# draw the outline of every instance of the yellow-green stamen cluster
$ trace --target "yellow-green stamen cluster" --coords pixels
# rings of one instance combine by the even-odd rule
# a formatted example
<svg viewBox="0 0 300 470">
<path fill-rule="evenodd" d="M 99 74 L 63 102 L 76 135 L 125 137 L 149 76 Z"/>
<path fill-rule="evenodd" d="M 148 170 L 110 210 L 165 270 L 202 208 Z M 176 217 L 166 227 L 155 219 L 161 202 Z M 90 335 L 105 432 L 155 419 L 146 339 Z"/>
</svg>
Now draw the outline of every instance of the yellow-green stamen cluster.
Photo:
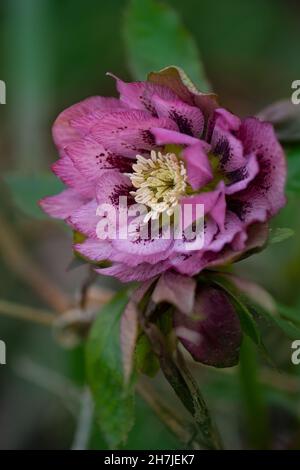
<svg viewBox="0 0 300 470">
<path fill-rule="evenodd" d="M 176 154 L 172 153 L 163 154 L 152 150 L 149 159 L 137 154 L 137 161 L 132 167 L 134 172 L 129 175 L 132 183 L 136 190 L 131 192 L 137 203 L 144 204 L 150 208 L 150 210 L 144 220 L 145 223 L 152 219 L 157 219 L 161 213 L 166 212 L 170 217 L 173 213 L 175 207 L 178 203 L 179 199 L 185 192 L 187 184 L 187 179 L 186 170 L 183 161 L 178 158 Z"/>
</svg>

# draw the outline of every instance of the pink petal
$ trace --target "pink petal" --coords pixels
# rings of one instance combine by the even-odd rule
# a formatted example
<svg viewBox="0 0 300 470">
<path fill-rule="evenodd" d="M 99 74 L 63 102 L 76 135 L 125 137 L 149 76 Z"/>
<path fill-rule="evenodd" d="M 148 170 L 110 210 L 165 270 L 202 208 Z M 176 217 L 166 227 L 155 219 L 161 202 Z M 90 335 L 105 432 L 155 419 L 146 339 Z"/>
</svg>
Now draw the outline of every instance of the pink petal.
<svg viewBox="0 0 300 470">
<path fill-rule="evenodd" d="M 231 172 L 243 167 L 245 164 L 243 144 L 235 136 L 236 132 L 240 129 L 241 122 L 239 118 L 223 108 L 218 108 L 214 114 L 214 118 L 211 125 L 210 133 L 212 133 L 211 139 L 212 153 L 220 157 L 220 167 L 227 172 Z"/>
<path fill-rule="evenodd" d="M 69 223 L 79 232 L 94 239 L 98 239 L 96 232 L 97 225 L 100 219 L 97 213 L 98 204 L 96 200 L 93 200 L 83 205 L 72 213 L 68 220 Z"/>
<path fill-rule="evenodd" d="M 171 304 L 178 308 L 179 311 L 187 315 L 192 313 L 194 302 L 196 287 L 196 281 L 192 278 L 168 271 L 161 275 L 152 294 L 152 300 L 157 304 L 162 302 L 166 302 Z"/>
<path fill-rule="evenodd" d="M 73 246 L 74 249 L 85 258 L 90 260 L 96 262 L 107 260 L 112 256 L 113 250 L 111 246 L 110 242 L 103 240 L 87 239 L 82 243 L 78 243 Z"/>
<path fill-rule="evenodd" d="M 68 186 L 74 189 L 81 195 L 84 197 L 88 197 L 92 198 L 95 193 L 95 186 L 76 169 L 71 159 L 67 156 L 63 156 L 52 165 L 52 170 L 54 174 L 58 176 L 61 181 Z"/>
<path fill-rule="evenodd" d="M 117 277 L 122 282 L 142 281 L 146 281 L 151 279 L 168 269 L 169 265 L 168 261 L 166 261 L 155 265 L 151 265 L 147 263 L 142 263 L 136 267 L 132 268 L 128 267 L 126 264 L 120 263 L 115 263 L 112 267 L 100 269 L 95 270 L 100 274 Z"/>
<path fill-rule="evenodd" d="M 171 101 L 178 100 L 178 96 L 167 87 L 150 83 L 151 82 L 135 82 L 127 83 L 111 75 L 116 79 L 117 83 L 117 88 L 120 94 L 120 99 L 122 103 L 131 108 L 138 109 L 150 112 L 153 116 L 157 116 L 157 112 L 155 107 L 153 103 L 153 96 L 156 96 L 166 101 L 173 100 Z"/>
<path fill-rule="evenodd" d="M 46 213 L 52 217 L 60 219 L 67 219 L 75 211 L 79 208 L 86 203 L 87 199 L 78 194 L 74 189 L 67 189 L 56 195 L 52 196 L 46 197 L 39 202 L 40 206 Z"/>
<path fill-rule="evenodd" d="M 219 229 L 216 223 L 212 218 L 208 216 L 208 217 L 205 218 L 204 225 L 203 230 L 204 228 L 204 240 L 203 247 L 201 251 L 204 252 L 208 247 L 215 236 L 219 231 Z M 185 253 L 191 255 L 191 250 L 188 245 L 188 241 L 184 240 L 185 239 L 181 239 L 179 240 L 175 240 L 174 243 L 173 252 L 176 253 Z"/>
<path fill-rule="evenodd" d="M 194 190 L 196 190 L 204 186 L 212 180 L 213 176 L 211 166 L 207 154 L 209 147 L 205 142 L 200 141 L 195 144 L 187 147 L 183 150 L 182 155 L 187 163 L 187 169 L 188 181 Z"/>
<path fill-rule="evenodd" d="M 156 143 L 152 131 L 152 127 L 162 127 L 166 129 L 177 129 L 176 124 L 171 120 L 167 118 L 156 118 L 144 111 L 132 110 L 120 113 L 112 113 L 104 115 L 90 131 L 93 138 L 113 153 L 119 154 L 128 157 L 136 157 L 136 155 L 146 150 L 152 150 Z"/>
<path fill-rule="evenodd" d="M 78 129 L 74 129 L 71 125 L 71 120 L 81 117 L 97 110 L 99 111 L 106 112 L 114 111 L 125 108 L 125 105 L 121 103 L 118 99 L 112 98 L 106 98 L 95 96 L 86 99 L 68 108 L 61 113 L 60 113 L 53 126 L 53 138 L 55 143 L 58 147 L 62 147 L 71 142 L 78 139 L 81 134 Z"/>
<path fill-rule="evenodd" d="M 194 196 L 187 197 L 183 197 L 180 201 L 181 205 L 189 204 L 196 207 L 197 204 L 204 204 L 204 214 L 210 214 L 212 218 L 216 221 L 222 231 L 224 225 L 226 209 L 225 192 L 225 187 L 223 182 L 220 182 L 216 190 L 208 192 L 203 192 L 198 194 Z M 193 212 L 196 214 L 196 211 Z"/>
<path fill-rule="evenodd" d="M 226 185 L 226 189 L 225 191 L 227 195 L 233 194 L 246 188 L 247 188 L 248 184 L 252 181 L 259 171 L 259 167 L 256 156 L 255 154 L 251 154 L 247 162 L 243 167 L 229 173 L 226 173 L 226 178 L 231 182 Z"/>
<path fill-rule="evenodd" d="M 236 235 L 242 233 L 243 235 L 242 239 L 245 242 L 247 238 L 247 235 L 241 222 L 237 216 L 231 212 L 227 210 L 226 215 L 224 227 L 224 230 L 216 234 L 211 242 L 207 247 L 207 251 L 220 252 L 226 244 L 231 243 L 235 239 Z"/>
<path fill-rule="evenodd" d="M 99 178 L 97 184 L 97 200 L 98 204 L 111 204 L 114 208 L 119 206 L 119 199 L 122 195 L 128 197 L 129 202 L 132 198 L 128 192 L 133 189 L 132 184 L 129 177 L 124 174 L 118 172 L 114 170 L 105 170 Z"/>
<path fill-rule="evenodd" d="M 154 95 L 152 101 L 152 102 L 159 117 L 164 117 L 172 119 L 177 124 L 178 128 L 181 133 L 197 137 L 201 135 L 203 130 L 204 124 L 204 118 L 202 113 L 199 108 L 187 104 L 178 99 L 166 100 L 157 95 Z"/>
<path fill-rule="evenodd" d="M 241 141 L 234 136 L 229 132 L 222 129 L 215 125 L 211 142 L 212 150 L 213 154 L 219 157 L 220 164 L 220 168 L 227 172 L 231 172 L 237 170 L 245 165 L 246 161 L 244 155 L 244 150 Z"/>
<path fill-rule="evenodd" d="M 197 275 L 199 273 L 205 268 L 206 264 L 203 258 L 203 254 L 202 249 L 201 251 L 195 252 L 190 251 L 189 254 L 184 253 L 173 257 L 170 261 L 172 268 L 178 272 L 184 275 L 191 276 Z"/>
<path fill-rule="evenodd" d="M 195 138 L 179 132 L 174 130 L 170 130 L 165 128 L 153 127 L 152 130 L 152 134 L 154 135 L 155 139 L 157 145 L 175 144 L 184 145 L 189 145 L 198 144 L 199 140 Z"/>
<path fill-rule="evenodd" d="M 112 244 L 114 248 L 123 253 L 127 253 L 132 260 L 135 265 L 142 261 L 145 261 L 153 264 L 167 258 L 169 253 L 169 248 L 172 243 L 171 239 L 144 239 L 133 240 L 129 238 L 127 239 L 119 239 L 113 240 Z"/>
<path fill-rule="evenodd" d="M 148 80 L 154 84 L 166 86 L 174 92 L 180 99 L 189 104 L 197 106 L 203 113 L 208 122 L 217 106 L 217 96 L 214 94 L 204 93 L 200 92 L 181 68 L 175 66 L 171 66 L 163 69 L 158 72 L 153 72 L 149 74 Z"/>
<path fill-rule="evenodd" d="M 223 108 L 217 108 L 215 111 L 214 115 L 215 119 L 215 125 L 216 125 L 220 128 L 226 131 L 238 131 L 240 127 L 241 123 L 241 122 L 240 118 Z"/>
<path fill-rule="evenodd" d="M 247 118 L 244 121 L 240 130 L 239 136 L 243 143 L 246 154 L 255 153 L 256 155 L 260 170 L 256 177 L 239 196 L 239 200 L 246 204 L 251 202 L 251 207 L 248 206 L 247 213 L 244 214 L 244 219 L 249 222 L 249 220 L 264 220 L 263 215 L 264 213 L 266 218 L 275 215 L 286 203 L 285 193 L 286 171 L 286 161 L 284 153 L 275 135 L 272 125 L 266 122 L 262 122 L 255 118 Z"/>
<path fill-rule="evenodd" d="M 131 163 L 128 159 L 110 152 L 105 149 L 102 145 L 90 138 L 84 138 L 71 144 L 70 144 L 65 147 L 65 152 L 72 160 L 74 165 L 84 177 L 95 184 L 104 171 L 102 170 L 113 169 L 124 172 L 129 172 L 131 168 Z"/>
<path fill-rule="evenodd" d="M 265 245 L 267 241 L 269 233 L 268 225 L 264 223 L 256 223 L 247 228 L 247 239 L 242 249 L 243 250 L 235 249 L 234 242 L 230 245 L 225 246 L 221 252 L 217 253 L 207 252 L 203 258 L 203 262 L 205 267 L 218 267 L 232 263 L 245 258 L 251 254 L 261 250 Z"/>
</svg>

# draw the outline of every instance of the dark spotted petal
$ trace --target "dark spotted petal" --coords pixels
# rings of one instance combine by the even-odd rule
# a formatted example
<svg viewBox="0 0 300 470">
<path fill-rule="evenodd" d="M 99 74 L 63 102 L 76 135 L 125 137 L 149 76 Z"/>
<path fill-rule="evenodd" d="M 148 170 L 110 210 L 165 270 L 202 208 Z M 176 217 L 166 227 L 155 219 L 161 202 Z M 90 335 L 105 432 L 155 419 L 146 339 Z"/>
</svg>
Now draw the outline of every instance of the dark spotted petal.
<svg viewBox="0 0 300 470">
<path fill-rule="evenodd" d="M 206 119 L 211 117 L 217 106 L 217 95 L 210 93 L 201 93 L 181 68 L 175 66 L 171 66 L 163 69 L 158 72 L 153 72 L 149 74 L 148 79 L 151 83 L 166 86 L 176 93 L 177 96 L 187 103 L 199 107 Z"/>
<path fill-rule="evenodd" d="M 118 172 L 114 170 L 107 170 L 103 172 L 97 183 L 97 191 L 96 195 L 98 204 L 109 204 L 114 207 L 118 207 L 120 202 L 119 197 L 128 197 L 128 202 L 130 202 L 132 198 L 129 193 L 132 188 L 132 185 L 129 177 L 124 174 Z"/>
<path fill-rule="evenodd" d="M 228 173 L 226 173 L 226 178 L 229 182 L 226 185 L 226 189 L 225 191 L 227 195 L 230 195 L 245 189 L 258 173 L 259 171 L 259 167 L 256 156 L 255 154 L 250 155 L 246 164 L 242 167 L 238 169 Z"/>
<path fill-rule="evenodd" d="M 211 139 L 212 153 L 219 157 L 220 164 L 220 168 L 226 172 L 232 172 L 241 168 L 245 165 L 247 161 L 244 156 L 244 151 L 242 143 L 234 134 L 240 127 L 240 119 L 223 109 L 216 109 L 214 116 L 214 125 Z"/>
<path fill-rule="evenodd" d="M 165 129 L 177 130 L 178 128 L 175 122 L 168 118 L 160 118 L 152 117 L 148 112 L 137 110 L 131 110 L 129 111 L 113 113 L 103 115 L 91 129 L 90 134 L 97 142 L 101 144 L 107 149 L 113 153 L 129 157 L 135 158 L 137 154 L 152 150 L 156 144 L 151 128 L 161 127 Z"/>
<path fill-rule="evenodd" d="M 272 125 L 266 122 L 262 122 L 255 118 L 247 118 L 243 122 L 239 132 L 239 137 L 243 144 L 244 148 L 246 154 L 255 153 L 259 167 L 259 172 L 246 189 L 240 194 L 239 199 L 245 204 L 250 203 L 251 207 L 248 207 L 247 214 L 245 214 L 245 221 L 248 222 L 252 218 L 263 222 L 267 217 L 274 216 L 286 203 L 285 193 L 284 193 L 286 178 L 286 162 L 284 152 L 275 135 Z M 265 213 L 265 218 L 262 217 Z"/>
<path fill-rule="evenodd" d="M 158 96 L 154 96 L 152 100 L 156 110 L 159 117 L 166 117 L 172 119 L 177 125 L 180 132 L 186 134 L 198 137 L 202 134 L 204 123 L 204 118 L 202 113 L 200 109 L 194 106 L 189 105 L 181 100 L 177 98 L 176 100 L 168 101 L 164 100 Z"/>
<path fill-rule="evenodd" d="M 132 163 L 132 160 L 122 156 L 113 153 L 104 148 L 104 146 L 90 138 L 83 138 L 66 146 L 64 150 L 71 160 L 74 166 L 77 170 L 85 179 L 91 183 L 95 183 L 103 172 L 103 170 L 114 169 L 123 172 L 130 172 Z"/>
<path fill-rule="evenodd" d="M 242 333 L 240 323 L 237 315 L 232 305 L 223 291 L 209 287 L 202 287 L 196 295 L 194 310 L 195 319 L 194 320 L 177 311 L 174 318 L 174 323 L 177 334 L 182 343 L 196 361 L 209 365 L 217 367 L 230 367 L 237 364 L 242 337 Z"/>
</svg>

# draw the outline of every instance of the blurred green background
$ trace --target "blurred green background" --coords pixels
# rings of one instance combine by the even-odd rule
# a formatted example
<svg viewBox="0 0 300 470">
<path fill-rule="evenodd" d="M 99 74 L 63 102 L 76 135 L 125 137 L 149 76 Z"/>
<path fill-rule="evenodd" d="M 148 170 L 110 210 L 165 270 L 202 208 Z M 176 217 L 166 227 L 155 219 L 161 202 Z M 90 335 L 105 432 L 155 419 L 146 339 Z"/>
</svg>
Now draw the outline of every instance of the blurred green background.
<svg viewBox="0 0 300 470">
<path fill-rule="evenodd" d="M 125 79 L 131 79 L 122 33 L 122 20 L 127 0 L 2 0 L 0 6 L 0 79 L 7 83 L 7 105 L 0 105 L 0 129 L 1 173 L 16 171 L 23 174 L 45 171 L 57 156 L 51 138 L 51 125 L 58 113 L 66 107 L 91 95 L 115 95 L 114 82 L 104 74 L 109 71 Z M 255 113 L 273 101 L 290 96 L 292 80 L 300 79 L 300 3 L 296 0 L 227 0 L 216 2 L 209 0 L 169 0 L 169 4 L 178 11 L 185 25 L 195 38 L 208 76 L 223 105 L 242 116 Z M 79 406 L 77 399 L 71 400 L 68 379 L 81 388 L 84 380 L 82 347 L 71 350 L 63 349 L 47 328 L 0 316 L 0 338 L 7 343 L 7 366 L 0 366 L 0 449 L 72 448 Z M 0 211 L 14 227 L 26 250 L 57 284 L 75 296 L 86 274 L 85 267 L 67 273 L 70 258 L 70 234 L 55 222 L 27 216 L 15 206 L 6 185 L 1 181 L 0 198 Z M 275 221 L 273 226 L 294 228 L 296 235 L 279 245 L 272 245 L 263 253 L 239 264 L 237 271 L 263 285 L 280 301 L 300 309 L 300 213 L 299 209 L 300 197 L 290 193 L 288 205 Z M 278 385 L 264 377 L 264 399 L 271 424 L 272 443 L 275 448 L 300 448 L 300 367 L 292 366 L 290 359 L 290 342 L 273 331 L 266 339 L 275 361 L 284 370 Z M 247 446 L 245 406 L 237 373 L 229 374 L 198 366 L 195 370 L 205 395 L 216 416 L 227 447 L 236 449 Z M 126 449 L 151 449 L 180 448 L 181 444 L 168 432 L 145 403 L 137 399 L 137 421 L 130 435 Z M 0 248 L 0 298 L 37 307 L 46 307 L 32 290 L 5 264 Z M 95 425 L 89 448 L 105 449 L 106 445 Z M 156 386 L 166 393 L 170 392 L 158 377 Z M 100 281 L 114 287 L 112 280 Z M 38 192 L 45 195 L 43 187 Z"/>
</svg>

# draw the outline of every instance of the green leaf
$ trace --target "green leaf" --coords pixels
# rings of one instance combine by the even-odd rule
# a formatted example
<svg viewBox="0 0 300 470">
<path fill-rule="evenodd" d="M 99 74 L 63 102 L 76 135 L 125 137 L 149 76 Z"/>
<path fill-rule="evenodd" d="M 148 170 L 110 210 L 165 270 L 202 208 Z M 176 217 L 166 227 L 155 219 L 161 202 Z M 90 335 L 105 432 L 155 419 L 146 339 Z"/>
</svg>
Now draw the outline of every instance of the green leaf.
<svg viewBox="0 0 300 470">
<path fill-rule="evenodd" d="M 170 65 L 175 65 L 182 68 L 198 87 L 203 91 L 209 91 L 210 87 L 206 79 L 204 71 L 200 61 L 196 43 L 190 34 L 183 26 L 177 13 L 170 7 L 155 0 L 131 0 L 125 16 L 124 31 L 125 40 L 131 71 L 135 79 L 140 80 L 145 80 L 149 72 L 159 70 Z"/>
<path fill-rule="evenodd" d="M 64 185 L 60 182 L 56 176 L 49 173 L 45 173 L 30 175 L 25 175 L 17 173 L 9 173 L 4 176 L 4 180 L 10 190 L 15 206 L 27 216 L 40 219 L 47 218 L 39 206 L 37 201 L 46 196 L 50 196 L 58 193 L 64 189 Z"/>
<path fill-rule="evenodd" d="M 247 432 L 251 442 L 252 447 L 258 449 L 266 448 L 269 435 L 266 396 L 265 398 L 264 388 L 260 382 L 259 377 L 259 367 L 257 354 L 257 350 L 251 341 L 246 337 L 244 337 L 241 349 L 239 371 L 239 375 L 241 387 L 241 394 L 247 420 L 246 432 Z"/>
<path fill-rule="evenodd" d="M 241 326 L 244 333 L 251 338 L 254 343 L 258 345 L 262 346 L 262 342 L 259 330 L 257 325 L 253 317 L 246 304 L 244 303 L 242 295 L 240 295 L 235 286 L 226 279 L 220 275 L 214 274 L 209 275 L 209 279 L 218 286 L 222 289 L 230 296 L 240 320 Z"/>
<path fill-rule="evenodd" d="M 160 367 L 159 361 L 154 354 L 152 350 L 150 342 L 146 335 L 142 334 L 138 339 L 136 346 L 135 355 L 135 365 L 137 370 L 142 373 L 151 377 L 154 377 L 158 371 Z"/>
<path fill-rule="evenodd" d="M 280 316 L 287 320 L 300 326 L 300 313 L 299 309 L 297 309 L 283 305 L 279 303 L 276 304 Z"/>
<path fill-rule="evenodd" d="M 286 336 L 291 339 L 300 339 L 300 321 L 299 314 L 297 315 L 296 311 L 288 307 L 286 307 L 280 304 L 276 303 L 277 310 L 277 314 L 269 311 L 265 307 L 254 300 L 249 298 L 246 294 L 242 294 L 248 307 L 249 311 L 253 312 L 254 315 L 262 318 L 266 320 L 269 326 L 279 328 L 284 334 Z"/>
<path fill-rule="evenodd" d="M 300 337 L 300 328 L 295 325 L 291 322 L 290 321 L 283 318 L 274 316 L 275 317 L 272 317 L 273 320 L 277 325 L 285 334 L 288 338 L 294 340 L 298 340 Z"/>
<path fill-rule="evenodd" d="M 263 344 L 259 328 L 259 324 L 254 320 L 254 315 L 259 315 L 265 319 L 272 326 L 279 327 L 286 336 L 291 339 L 300 339 L 300 328 L 292 323 L 290 309 L 279 306 L 278 313 L 282 313 L 284 310 L 287 315 L 288 309 L 290 316 L 288 319 L 286 314 L 284 319 L 281 316 L 273 314 L 251 299 L 245 294 L 240 292 L 231 282 L 219 275 L 212 275 L 213 279 L 216 279 L 220 286 L 221 286 L 240 303 L 240 305 L 236 304 L 236 308 L 240 308 L 239 314 L 241 323 L 243 330 L 254 342 L 262 347 L 262 351 L 269 356 Z M 254 325 L 249 320 L 249 316 L 251 317 L 255 325 L 255 337 L 254 334 Z"/>
<path fill-rule="evenodd" d="M 294 230 L 293 230 L 289 228 L 278 228 L 274 231 L 271 231 L 270 237 L 269 239 L 269 243 L 273 244 L 282 242 L 282 241 L 286 240 L 291 237 L 295 234 Z"/>
<path fill-rule="evenodd" d="M 300 337 L 300 327 L 296 326 L 293 322 L 288 319 L 277 316 L 272 314 L 266 310 L 262 308 L 262 307 L 255 304 L 254 307 L 255 310 L 274 326 L 276 326 L 290 339 L 299 339 Z"/>
<path fill-rule="evenodd" d="M 86 357 L 87 377 L 95 402 L 95 412 L 97 421 L 104 436 L 111 448 L 115 448 L 125 441 L 134 421 L 134 405 L 132 385 L 126 386 L 124 382 L 120 346 L 120 318 L 128 301 L 128 297 L 124 291 L 120 291 L 99 313 L 92 328 L 86 347 Z"/>
</svg>

